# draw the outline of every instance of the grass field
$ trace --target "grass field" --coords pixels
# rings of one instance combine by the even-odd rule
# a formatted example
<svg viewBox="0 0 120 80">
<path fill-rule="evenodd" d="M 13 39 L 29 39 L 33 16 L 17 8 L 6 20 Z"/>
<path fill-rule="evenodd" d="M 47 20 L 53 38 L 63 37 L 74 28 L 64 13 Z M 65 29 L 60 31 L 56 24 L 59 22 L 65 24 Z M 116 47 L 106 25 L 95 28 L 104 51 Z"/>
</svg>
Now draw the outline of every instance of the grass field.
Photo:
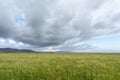
<svg viewBox="0 0 120 80">
<path fill-rule="evenodd" d="M 120 55 L 118 54 L 32 54 L 18 53 L 20 54 L 14 53 L 15 54 L 7 53 L 1 53 L 0 56 L 0 80 L 120 80 Z"/>
</svg>

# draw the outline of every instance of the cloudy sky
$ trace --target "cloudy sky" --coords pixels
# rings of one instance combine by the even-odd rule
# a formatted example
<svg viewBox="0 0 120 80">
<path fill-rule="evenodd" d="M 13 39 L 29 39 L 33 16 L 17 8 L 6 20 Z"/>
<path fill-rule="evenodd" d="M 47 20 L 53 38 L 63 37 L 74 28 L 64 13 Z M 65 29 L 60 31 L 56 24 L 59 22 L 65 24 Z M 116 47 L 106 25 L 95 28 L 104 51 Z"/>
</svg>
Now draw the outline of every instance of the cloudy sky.
<svg viewBox="0 0 120 80">
<path fill-rule="evenodd" d="M 0 0 L 0 48 L 8 48 L 26 49 L 30 49 L 40 51 L 66 51 L 85 52 L 87 51 L 92 52 L 120 52 L 120 0 Z"/>
</svg>

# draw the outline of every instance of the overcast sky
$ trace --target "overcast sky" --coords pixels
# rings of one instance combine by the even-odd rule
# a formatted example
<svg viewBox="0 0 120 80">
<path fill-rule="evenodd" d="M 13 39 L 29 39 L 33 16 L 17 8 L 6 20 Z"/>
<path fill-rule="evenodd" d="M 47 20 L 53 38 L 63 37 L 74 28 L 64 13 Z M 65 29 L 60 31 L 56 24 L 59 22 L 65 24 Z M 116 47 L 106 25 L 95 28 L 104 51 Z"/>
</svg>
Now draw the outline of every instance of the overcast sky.
<svg viewBox="0 0 120 80">
<path fill-rule="evenodd" d="M 88 51 L 93 52 L 104 52 L 108 51 L 113 52 L 120 52 L 120 0 L 0 0 L 0 48 L 5 48 L 5 47 L 21 49 L 30 49 L 40 51 L 67 51 L 84 52 Z"/>
</svg>

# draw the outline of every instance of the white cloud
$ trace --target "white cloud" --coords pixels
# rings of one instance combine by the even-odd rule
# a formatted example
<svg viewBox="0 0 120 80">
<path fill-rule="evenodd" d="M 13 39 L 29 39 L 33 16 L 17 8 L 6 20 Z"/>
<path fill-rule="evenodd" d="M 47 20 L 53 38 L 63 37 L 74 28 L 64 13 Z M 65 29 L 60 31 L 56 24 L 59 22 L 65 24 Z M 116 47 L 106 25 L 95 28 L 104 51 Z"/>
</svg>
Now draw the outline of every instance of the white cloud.
<svg viewBox="0 0 120 80">
<path fill-rule="evenodd" d="M 87 44 L 83 42 L 85 41 L 96 37 L 118 33 L 120 32 L 120 23 L 119 25 L 120 20 L 119 15 L 120 17 L 120 8 L 119 10 L 120 5 L 120 1 L 118 0 L 96 0 L 98 1 L 92 0 L 93 1 L 87 0 L 37 0 L 23 0 L 25 1 L 19 0 L 9 0 L 11 1 L 5 0 L 0 0 L 0 10 L 2 11 L 0 14 L 0 37 L 6 39 L 4 40 L 10 39 L 14 39 L 8 43 L 12 44 L 17 45 L 22 45 L 19 43 L 21 43 L 25 45 L 28 45 L 24 47 L 37 48 L 52 47 L 52 48 L 60 46 L 59 49 L 63 49 L 69 50 L 71 49 L 76 50 L 75 47 L 78 50 L 82 49 L 87 49 L 87 48 L 91 49 L 93 48 L 91 44 Z M 76 43 L 75 38 L 79 39 Z"/>
</svg>

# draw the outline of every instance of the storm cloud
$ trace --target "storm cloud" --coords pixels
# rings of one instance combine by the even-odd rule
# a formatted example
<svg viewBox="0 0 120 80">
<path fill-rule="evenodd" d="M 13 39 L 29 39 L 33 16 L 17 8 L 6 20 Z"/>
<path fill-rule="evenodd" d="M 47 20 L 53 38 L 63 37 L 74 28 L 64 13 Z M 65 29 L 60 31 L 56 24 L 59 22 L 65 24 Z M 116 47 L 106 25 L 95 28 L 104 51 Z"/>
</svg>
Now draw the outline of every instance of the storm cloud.
<svg viewBox="0 0 120 80">
<path fill-rule="evenodd" d="M 119 19 L 120 13 L 120 1 L 118 0 L 96 0 L 98 1 L 92 0 L 43 0 L 9 0 L 11 1 L 5 0 L 0 0 L 0 37 L 6 39 L 12 39 L 17 42 L 22 42 L 22 43 L 40 47 L 59 46 L 63 45 L 65 46 L 63 48 L 70 46 L 71 45 L 64 45 L 67 41 L 77 38 L 79 38 L 79 42 L 82 42 L 90 39 L 96 37 L 113 34 L 118 33 L 120 32 L 120 17 Z M 84 46 L 89 47 L 91 46 L 84 44 L 86 45 L 78 45 L 80 46 Z M 77 44 L 75 43 L 76 44 L 70 44 L 72 45 L 71 46 Z"/>
</svg>

